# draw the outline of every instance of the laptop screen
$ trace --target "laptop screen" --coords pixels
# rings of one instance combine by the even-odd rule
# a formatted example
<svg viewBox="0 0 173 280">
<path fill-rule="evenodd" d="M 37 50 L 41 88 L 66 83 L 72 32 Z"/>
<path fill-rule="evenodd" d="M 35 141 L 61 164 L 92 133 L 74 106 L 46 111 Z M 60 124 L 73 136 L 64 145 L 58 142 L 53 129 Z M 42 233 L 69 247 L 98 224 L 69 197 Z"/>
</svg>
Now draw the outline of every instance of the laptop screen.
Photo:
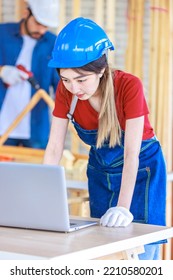
<svg viewBox="0 0 173 280">
<path fill-rule="evenodd" d="M 0 226 L 8 226 L 26 228 L 61 231 L 65 231 L 69 229 L 69 216 L 66 184 L 64 167 L 39 164 L 8 162 L 0 162 Z"/>
</svg>

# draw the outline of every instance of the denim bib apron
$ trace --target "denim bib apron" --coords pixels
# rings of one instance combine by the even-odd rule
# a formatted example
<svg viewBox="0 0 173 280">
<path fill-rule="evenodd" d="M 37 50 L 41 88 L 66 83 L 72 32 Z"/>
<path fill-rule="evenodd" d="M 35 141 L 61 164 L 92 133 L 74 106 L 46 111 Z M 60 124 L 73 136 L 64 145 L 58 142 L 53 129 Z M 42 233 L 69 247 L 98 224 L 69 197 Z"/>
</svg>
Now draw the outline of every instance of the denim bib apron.
<svg viewBox="0 0 173 280">
<path fill-rule="evenodd" d="M 89 154 L 89 159 L 87 169 L 88 185 L 90 209 L 90 213 L 91 217 L 100 218 L 111 207 L 116 207 L 120 190 L 120 189 L 124 157 L 124 132 L 122 132 L 121 143 L 113 148 L 109 148 L 108 140 L 100 149 L 96 148 L 97 130 L 87 130 L 80 127 L 80 125 L 73 120 L 71 120 L 81 140 L 85 143 L 91 146 Z M 154 137 L 150 139 L 142 141 L 139 158 L 139 165 L 135 187 L 130 210 L 134 217 L 134 222 L 159 225 L 165 225 L 166 191 L 166 167 L 159 141 Z M 155 243 L 160 243 L 167 242 L 163 240 Z"/>
<path fill-rule="evenodd" d="M 76 123 L 72 121 L 77 132 L 82 141 L 91 146 L 89 154 L 89 160 L 87 169 L 88 183 L 90 199 L 90 205 L 91 217 L 99 218 L 106 212 L 108 208 L 116 206 L 120 189 L 123 165 L 124 147 L 124 132 L 122 132 L 121 144 L 117 145 L 113 148 L 109 148 L 108 143 L 105 142 L 102 148 L 96 148 L 96 144 L 97 130 L 86 130 L 82 128 Z M 144 223 L 159 225 L 165 225 L 165 214 L 166 192 L 166 170 L 165 163 L 159 141 L 155 137 L 151 139 L 142 141 L 142 143 L 139 158 L 139 167 L 130 210 L 134 216 L 134 221 Z"/>
</svg>

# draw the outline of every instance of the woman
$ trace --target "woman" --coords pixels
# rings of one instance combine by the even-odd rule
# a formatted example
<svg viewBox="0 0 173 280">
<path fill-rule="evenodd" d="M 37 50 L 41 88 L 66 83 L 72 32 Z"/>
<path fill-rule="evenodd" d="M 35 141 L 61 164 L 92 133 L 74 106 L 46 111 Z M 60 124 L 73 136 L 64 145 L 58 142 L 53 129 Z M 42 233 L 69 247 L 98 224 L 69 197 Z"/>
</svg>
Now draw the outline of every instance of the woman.
<svg viewBox="0 0 173 280">
<path fill-rule="evenodd" d="M 102 28 L 89 19 L 77 18 L 68 23 L 57 37 L 49 66 L 57 69 L 61 80 L 57 88 L 50 138 L 45 153 L 44 164 L 58 164 L 62 155 L 69 120 L 70 118 L 80 138 L 87 144 L 91 146 L 87 171 L 89 190 L 91 216 L 99 218 L 102 226 L 114 227 L 127 226 L 133 221 L 152 224 L 165 225 L 165 210 L 166 176 L 165 163 L 159 142 L 155 136 L 148 118 L 149 111 L 145 99 L 141 82 L 136 76 L 120 71 L 110 69 L 107 60 L 108 49 L 113 50 L 113 45 Z M 159 259 L 159 244 L 146 245 L 146 253 L 141 255 L 139 259 Z"/>
</svg>

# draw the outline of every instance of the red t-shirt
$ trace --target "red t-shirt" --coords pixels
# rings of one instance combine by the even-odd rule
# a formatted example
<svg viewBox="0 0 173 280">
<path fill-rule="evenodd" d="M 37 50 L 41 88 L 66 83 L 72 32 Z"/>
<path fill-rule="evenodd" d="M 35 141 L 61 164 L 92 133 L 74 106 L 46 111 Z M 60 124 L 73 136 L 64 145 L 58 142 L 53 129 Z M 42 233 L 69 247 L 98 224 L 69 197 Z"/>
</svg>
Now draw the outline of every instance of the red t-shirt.
<svg viewBox="0 0 173 280">
<path fill-rule="evenodd" d="M 153 128 L 152 128 L 148 118 L 149 111 L 146 102 L 143 90 L 143 86 L 139 78 L 131 74 L 122 71 L 116 70 L 114 77 L 115 99 L 116 108 L 118 117 L 122 130 L 125 130 L 125 124 L 126 120 L 139 117 L 144 115 L 144 125 L 143 140 L 149 139 L 154 136 Z M 96 112 L 90 104 L 88 100 L 82 101 L 83 100 L 78 100 L 73 116 L 75 120 L 82 128 L 90 130 L 98 128 L 98 112 Z M 53 115 L 60 118 L 67 118 L 67 114 L 69 111 L 72 98 L 72 94 L 66 89 L 61 81 L 60 81 L 57 88 L 56 95 L 55 103 L 55 107 L 53 111 Z"/>
</svg>

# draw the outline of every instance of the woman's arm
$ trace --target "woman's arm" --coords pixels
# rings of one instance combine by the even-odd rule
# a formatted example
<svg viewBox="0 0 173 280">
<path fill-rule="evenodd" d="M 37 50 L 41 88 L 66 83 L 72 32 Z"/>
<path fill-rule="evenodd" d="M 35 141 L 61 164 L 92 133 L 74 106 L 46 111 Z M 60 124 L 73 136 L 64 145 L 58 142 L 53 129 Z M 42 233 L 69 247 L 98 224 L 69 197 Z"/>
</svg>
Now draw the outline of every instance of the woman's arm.
<svg viewBox="0 0 173 280">
<path fill-rule="evenodd" d="M 144 126 L 144 116 L 136 118 L 130 119 L 126 121 L 124 147 L 124 163 L 122 175 L 121 185 L 119 197 L 117 206 L 121 206 L 126 208 L 129 209 L 131 204 L 134 189 L 136 180 L 139 162 L 139 156 L 142 139 L 143 132 Z"/>
<path fill-rule="evenodd" d="M 133 215 L 131 214 L 129 210 L 131 203 L 135 185 L 137 174 L 139 163 L 139 156 L 142 139 L 144 124 L 144 116 L 133 119 L 126 120 L 125 134 L 124 151 L 124 163 L 122 175 L 121 185 L 120 192 L 117 205 L 108 209 L 105 214 L 101 217 L 100 221 L 101 225 L 111 227 L 127 226 L 131 223 L 133 219 Z"/>
<path fill-rule="evenodd" d="M 69 120 L 67 119 L 58 118 L 53 116 L 52 121 L 51 129 L 49 139 L 45 152 L 44 156 L 43 163 L 46 164 L 58 165 L 61 159 L 63 152 L 66 134 L 67 132 L 68 124 Z"/>
</svg>

